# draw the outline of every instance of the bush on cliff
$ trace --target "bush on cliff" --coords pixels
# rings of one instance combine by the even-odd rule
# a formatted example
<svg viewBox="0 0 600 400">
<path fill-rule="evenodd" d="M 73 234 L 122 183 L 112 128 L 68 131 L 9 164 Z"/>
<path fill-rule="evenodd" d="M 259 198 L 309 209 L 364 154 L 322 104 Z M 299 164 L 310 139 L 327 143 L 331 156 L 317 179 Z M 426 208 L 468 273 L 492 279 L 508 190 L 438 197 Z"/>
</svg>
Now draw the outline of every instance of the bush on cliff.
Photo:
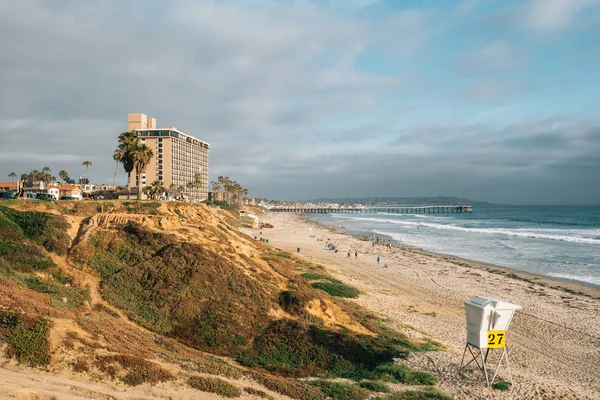
<svg viewBox="0 0 600 400">
<path fill-rule="evenodd" d="M 48 213 L 35 211 L 19 211 L 8 207 L 0 206 L 0 213 L 15 224 L 7 226 L 6 222 L 0 224 L 4 226 L 4 231 L 7 227 L 15 233 L 20 234 L 40 244 L 47 250 L 62 255 L 66 254 L 71 240 L 65 231 L 69 228 L 69 224 L 64 217 L 59 216 Z M 15 229 L 15 225 L 19 227 L 19 231 Z"/>
<path fill-rule="evenodd" d="M 133 319 L 153 331 L 174 336 L 195 347 L 223 354 L 238 350 L 260 332 L 268 319 L 268 312 L 275 304 L 269 292 L 276 287 L 265 279 L 261 281 L 247 275 L 240 266 L 235 265 L 221 254 L 199 244 L 178 242 L 170 235 L 152 232 L 137 224 L 131 223 L 116 232 L 102 232 L 90 241 L 91 253 L 87 257 L 90 266 L 94 267 L 102 277 L 101 290 L 104 296 L 116 306 L 127 311 Z M 87 249 L 82 254 L 90 253 Z"/>
<path fill-rule="evenodd" d="M 50 361 L 50 348 L 48 336 L 49 326 L 49 321 L 42 317 L 30 318 L 16 313 L 0 311 L 0 338 L 6 342 L 6 355 L 10 358 L 15 357 L 19 363 L 24 363 L 32 367 L 41 366 L 47 366 Z"/>
</svg>

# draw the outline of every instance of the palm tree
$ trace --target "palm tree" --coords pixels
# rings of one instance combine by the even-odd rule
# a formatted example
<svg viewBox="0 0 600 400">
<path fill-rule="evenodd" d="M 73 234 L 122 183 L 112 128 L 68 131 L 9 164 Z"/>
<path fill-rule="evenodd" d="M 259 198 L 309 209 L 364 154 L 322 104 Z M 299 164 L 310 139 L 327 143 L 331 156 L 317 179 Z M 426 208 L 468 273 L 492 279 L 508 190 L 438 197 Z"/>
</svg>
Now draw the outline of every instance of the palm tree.
<svg viewBox="0 0 600 400">
<path fill-rule="evenodd" d="M 86 169 L 85 174 L 87 180 L 88 177 L 87 173 L 88 171 L 88 167 L 92 166 L 92 162 L 90 161 L 85 161 L 81 164 L 86 167 Z M 89 184 L 89 180 L 88 178 L 88 182 Z"/>
<path fill-rule="evenodd" d="M 40 182 L 44 182 L 45 184 L 49 184 L 55 180 L 53 176 L 51 174 L 51 169 L 47 166 L 45 166 L 39 174 L 38 179 Z"/>
<path fill-rule="evenodd" d="M 140 139 L 135 131 L 128 131 L 120 134 L 118 138 L 119 145 L 118 146 L 114 153 L 113 158 L 117 163 L 117 169 L 120 162 L 128 176 L 127 184 L 128 192 L 128 200 L 130 197 L 130 180 L 131 173 L 135 167 L 134 162 L 134 156 L 135 150 L 139 145 Z M 116 185 L 116 170 L 115 173 L 113 185 Z"/>
<path fill-rule="evenodd" d="M 145 171 L 149 163 L 154 155 L 152 149 L 144 144 L 140 144 L 133 151 L 134 167 L 136 171 L 137 179 L 138 183 L 137 188 L 137 197 L 139 201 L 141 199 L 142 191 L 142 178 L 141 176 Z"/>
<path fill-rule="evenodd" d="M 155 180 L 148 188 L 150 193 L 152 197 L 158 199 L 166 190 L 161 180 Z"/>
<path fill-rule="evenodd" d="M 211 184 L 213 191 L 217 193 L 221 191 L 222 187 L 222 185 L 217 181 L 211 181 Z"/>
<path fill-rule="evenodd" d="M 8 175 L 9 178 L 11 178 L 11 183 L 15 181 L 14 180 L 17 176 L 18 175 L 14 172 L 10 172 Z"/>
<path fill-rule="evenodd" d="M 189 182 L 188 182 L 186 186 L 191 189 L 198 189 L 202 187 L 203 187 L 203 177 L 201 173 L 198 173 L 194 174 L 194 180 Z"/>
<path fill-rule="evenodd" d="M 59 172 L 59 176 L 61 180 L 61 183 L 65 183 L 63 182 L 68 178 L 69 174 L 68 173 L 66 170 L 62 170 L 60 171 Z"/>
<path fill-rule="evenodd" d="M 230 201 L 230 193 L 232 186 L 232 182 L 228 177 L 218 176 L 218 181 L 222 186 L 224 190 L 224 199 L 228 204 Z"/>
<path fill-rule="evenodd" d="M 27 176 L 28 180 L 30 180 L 35 183 L 35 182 L 39 182 L 38 183 L 42 181 L 43 173 L 40 171 L 36 169 L 34 170 L 32 170 Z"/>
</svg>

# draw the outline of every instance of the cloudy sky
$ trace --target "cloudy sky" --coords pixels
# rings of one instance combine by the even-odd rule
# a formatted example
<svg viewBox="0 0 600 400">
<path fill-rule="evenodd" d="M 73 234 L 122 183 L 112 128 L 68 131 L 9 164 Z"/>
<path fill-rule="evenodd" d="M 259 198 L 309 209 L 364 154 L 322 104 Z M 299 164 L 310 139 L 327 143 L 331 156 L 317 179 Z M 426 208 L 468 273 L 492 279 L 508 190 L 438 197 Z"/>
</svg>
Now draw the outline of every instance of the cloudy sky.
<svg viewBox="0 0 600 400">
<path fill-rule="evenodd" d="M 251 196 L 285 199 L 344 196 L 459 196 L 477 200 L 521 204 L 600 204 L 600 0 L 467 0 L 463 1 L 337 0 L 103 0 L 0 0 L 0 181 L 12 171 L 19 173 L 48 166 L 56 173 L 65 168 L 73 177 L 83 172 L 82 161 L 93 161 L 89 174 L 92 182 L 112 183 L 115 165 L 111 158 L 118 134 L 126 130 L 128 112 L 143 112 L 156 118 L 159 126 L 173 125 L 211 144 L 210 176 L 227 175 L 249 189 Z M 125 173 L 120 169 L 117 183 L 125 184 Z"/>
</svg>

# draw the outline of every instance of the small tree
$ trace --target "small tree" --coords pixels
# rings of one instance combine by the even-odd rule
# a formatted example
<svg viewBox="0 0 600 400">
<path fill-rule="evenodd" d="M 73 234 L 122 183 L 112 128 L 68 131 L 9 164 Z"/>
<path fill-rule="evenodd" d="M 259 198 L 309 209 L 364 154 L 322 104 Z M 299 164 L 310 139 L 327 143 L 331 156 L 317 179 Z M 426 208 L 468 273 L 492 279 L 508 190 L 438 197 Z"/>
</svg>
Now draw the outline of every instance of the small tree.
<svg viewBox="0 0 600 400">
<path fill-rule="evenodd" d="M 66 170 L 62 170 L 59 172 L 59 176 L 62 182 L 60 183 L 64 183 L 69 176 L 68 172 Z"/>
<path fill-rule="evenodd" d="M 18 175 L 14 172 L 10 172 L 8 175 L 9 178 L 11 178 L 11 182 L 14 182 L 14 180 L 17 176 Z"/>
</svg>

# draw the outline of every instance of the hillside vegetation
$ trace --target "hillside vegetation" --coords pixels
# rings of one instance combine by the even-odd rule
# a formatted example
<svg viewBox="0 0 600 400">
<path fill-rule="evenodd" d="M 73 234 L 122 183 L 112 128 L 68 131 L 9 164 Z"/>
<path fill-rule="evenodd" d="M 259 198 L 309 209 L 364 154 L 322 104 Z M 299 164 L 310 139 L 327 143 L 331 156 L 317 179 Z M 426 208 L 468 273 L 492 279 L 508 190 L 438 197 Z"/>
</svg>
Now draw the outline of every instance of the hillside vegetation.
<svg viewBox="0 0 600 400">
<path fill-rule="evenodd" d="M 359 296 L 360 292 L 328 276 L 323 268 L 276 251 L 236 230 L 240 220 L 233 214 L 201 205 L 149 202 L 78 202 L 55 204 L 10 201 L 0 203 L 0 335 L 6 355 L 20 363 L 57 371 L 68 370 L 101 380 L 112 380 L 127 385 L 175 383 L 187 387 L 231 397 L 261 393 L 267 397 L 278 393 L 297 399 L 364 398 L 382 385 L 363 383 L 367 380 L 430 386 L 437 382 L 434 376 L 394 363 L 412 351 L 438 350 L 440 346 L 433 342 L 416 342 L 386 328 L 373 316 L 342 298 Z M 297 379 L 310 376 L 350 379 L 349 389 L 327 383 L 311 384 Z M 255 388 L 242 387 L 249 377 Z M 205 374 L 222 376 L 209 378 Z"/>
</svg>

